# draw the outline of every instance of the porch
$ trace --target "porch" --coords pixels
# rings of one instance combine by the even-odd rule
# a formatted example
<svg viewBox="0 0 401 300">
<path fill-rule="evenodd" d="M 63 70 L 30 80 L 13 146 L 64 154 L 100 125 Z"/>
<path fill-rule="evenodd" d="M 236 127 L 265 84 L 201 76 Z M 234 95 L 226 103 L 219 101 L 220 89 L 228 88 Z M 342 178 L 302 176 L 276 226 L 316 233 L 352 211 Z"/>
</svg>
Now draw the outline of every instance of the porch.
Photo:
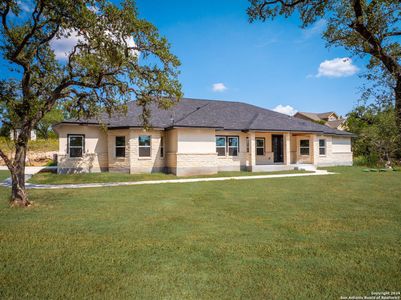
<svg viewBox="0 0 401 300">
<path fill-rule="evenodd" d="M 316 170 L 316 164 L 319 148 L 319 141 L 316 134 L 304 133 L 278 132 L 268 132 L 259 131 L 255 132 L 248 132 L 247 140 L 249 141 L 249 169 L 253 172 L 262 172 L 288 170 Z"/>
</svg>

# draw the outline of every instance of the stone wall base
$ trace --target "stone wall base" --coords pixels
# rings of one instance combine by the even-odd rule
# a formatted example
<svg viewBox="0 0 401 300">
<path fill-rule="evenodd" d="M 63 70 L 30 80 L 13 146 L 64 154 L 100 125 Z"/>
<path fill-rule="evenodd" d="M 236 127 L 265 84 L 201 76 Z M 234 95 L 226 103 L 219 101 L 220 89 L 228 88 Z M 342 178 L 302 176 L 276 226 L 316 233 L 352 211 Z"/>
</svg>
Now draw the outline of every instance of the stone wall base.
<svg viewBox="0 0 401 300">
<path fill-rule="evenodd" d="M 178 167 L 174 168 L 168 168 L 168 173 L 171 173 L 177 176 L 187 176 L 206 175 L 210 175 L 217 174 L 218 170 L 217 171 L 217 167 Z"/>
<path fill-rule="evenodd" d="M 130 169 L 130 173 L 133 174 L 141 174 L 158 173 L 166 173 L 166 171 L 167 171 L 165 167 L 133 167 Z"/>
<path fill-rule="evenodd" d="M 75 167 L 77 168 L 58 168 L 57 171 L 58 174 L 65 174 L 84 173 L 97 173 L 110 171 L 108 167 L 101 167 L 91 168 L 90 170 L 87 168 L 79 167 Z"/>
</svg>

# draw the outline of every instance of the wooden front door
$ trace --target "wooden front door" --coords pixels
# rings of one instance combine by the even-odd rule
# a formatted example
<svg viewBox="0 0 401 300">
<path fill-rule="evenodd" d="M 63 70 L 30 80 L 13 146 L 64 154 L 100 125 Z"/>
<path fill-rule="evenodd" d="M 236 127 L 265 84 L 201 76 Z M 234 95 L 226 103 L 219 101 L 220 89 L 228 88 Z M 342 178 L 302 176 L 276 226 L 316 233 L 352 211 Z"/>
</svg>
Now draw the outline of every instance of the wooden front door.
<svg viewBox="0 0 401 300">
<path fill-rule="evenodd" d="M 283 163 L 284 161 L 284 152 L 283 135 L 272 135 L 272 145 L 274 156 L 274 163 Z"/>
</svg>

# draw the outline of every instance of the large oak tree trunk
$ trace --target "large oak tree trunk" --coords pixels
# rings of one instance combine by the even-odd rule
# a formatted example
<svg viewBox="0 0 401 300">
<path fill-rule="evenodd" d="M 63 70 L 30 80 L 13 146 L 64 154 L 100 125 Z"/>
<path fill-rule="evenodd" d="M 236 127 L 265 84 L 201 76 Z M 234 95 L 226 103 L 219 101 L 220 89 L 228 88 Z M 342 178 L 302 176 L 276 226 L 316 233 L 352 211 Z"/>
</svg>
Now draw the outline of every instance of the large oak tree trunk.
<svg viewBox="0 0 401 300">
<path fill-rule="evenodd" d="M 11 172 L 12 186 L 12 191 L 10 200 L 10 204 L 14 206 L 29 206 L 30 204 L 25 189 L 25 164 L 27 148 L 27 144 L 28 140 L 26 132 L 21 132 L 18 137 L 18 140 L 15 146 L 16 146 L 15 155 Z"/>
</svg>

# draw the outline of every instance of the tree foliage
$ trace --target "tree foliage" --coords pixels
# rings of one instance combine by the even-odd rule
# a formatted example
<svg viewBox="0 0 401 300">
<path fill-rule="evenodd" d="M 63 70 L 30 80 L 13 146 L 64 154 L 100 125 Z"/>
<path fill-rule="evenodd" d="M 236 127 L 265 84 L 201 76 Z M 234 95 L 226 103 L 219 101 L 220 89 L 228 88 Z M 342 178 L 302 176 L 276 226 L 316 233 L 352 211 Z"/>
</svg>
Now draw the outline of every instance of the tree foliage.
<svg viewBox="0 0 401 300">
<path fill-rule="evenodd" d="M 64 119 L 64 115 L 62 110 L 57 108 L 54 108 L 49 112 L 39 121 L 35 127 L 37 136 L 40 138 L 46 139 L 51 138 L 56 138 L 56 136 L 52 128 L 52 126 L 60 122 Z"/>
<path fill-rule="evenodd" d="M 401 48 L 400 44 L 401 36 L 401 2 L 390 0 L 250 0 L 250 6 L 247 11 L 251 21 L 273 19 L 279 16 L 288 16 L 296 14 L 300 17 L 302 27 L 307 27 L 319 19 L 327 20 L 327 27 L 323 35 L 329 46 L 342 46 L 353 54 L 362 57 L 369 57 L 369 62 L 367 66 L 370 71 L 367 78 L 390 87 L 395 101 L 395 113 L 398 133 L 401 137 Z"/>
<path fill-rule="evenodd" d="M 398 136 L 395 118 L 394 105 L 382 105 L 372 104 L 370 105 L 362 105 L 358 106 L 347 115 L 347 125 L 350 131 L 357 135 L 353 143 L 353 151 L 354 155 L 364 157 L 367 164 L 374 165 L 378 163 L 382 165 L 388 162 L 397 162 L 400 157 L 400 152 L 397 144 Z"/>
<path fill-rule="evenodd" d="M 0 81 L 0 116 L 3 122 L 15 129 L 21 130 L 15 142 L 16 153 L 11 159 L 0 150 L 0 155 L 6 163 L 12 174 L 14 200 L 27 203 L 24 187 L 24 166 L 29 133 L 53 108 L 62 106 L 71 114 L 78 117 L 91 117 L 103 112 L 111 113 L 116 110 L 122 110 L 126 102 L 135 98 L 144 109 L 143 120 L 146 126 L 149 116 L 148 104 L 153 101 L 166 108 L 173 104 L 181 95 L 181 87 L 177 79 L 179 60 L 170 52 L 167 40 L 160 36 L 156 28 L 149 22 L 138 17 L 138 13 L 133 1 L 127 0 L 118 5 L 105 0 L 34 0 L 28 1 L 2 0 L 0 4 L 0 27 L 1 31 L 0 52 L 10 69 L 9 78 Z M 58 39 L 76 39 L 76 43 L 65 57 L 58 57 L 52 45 Z"/>
</svg>

